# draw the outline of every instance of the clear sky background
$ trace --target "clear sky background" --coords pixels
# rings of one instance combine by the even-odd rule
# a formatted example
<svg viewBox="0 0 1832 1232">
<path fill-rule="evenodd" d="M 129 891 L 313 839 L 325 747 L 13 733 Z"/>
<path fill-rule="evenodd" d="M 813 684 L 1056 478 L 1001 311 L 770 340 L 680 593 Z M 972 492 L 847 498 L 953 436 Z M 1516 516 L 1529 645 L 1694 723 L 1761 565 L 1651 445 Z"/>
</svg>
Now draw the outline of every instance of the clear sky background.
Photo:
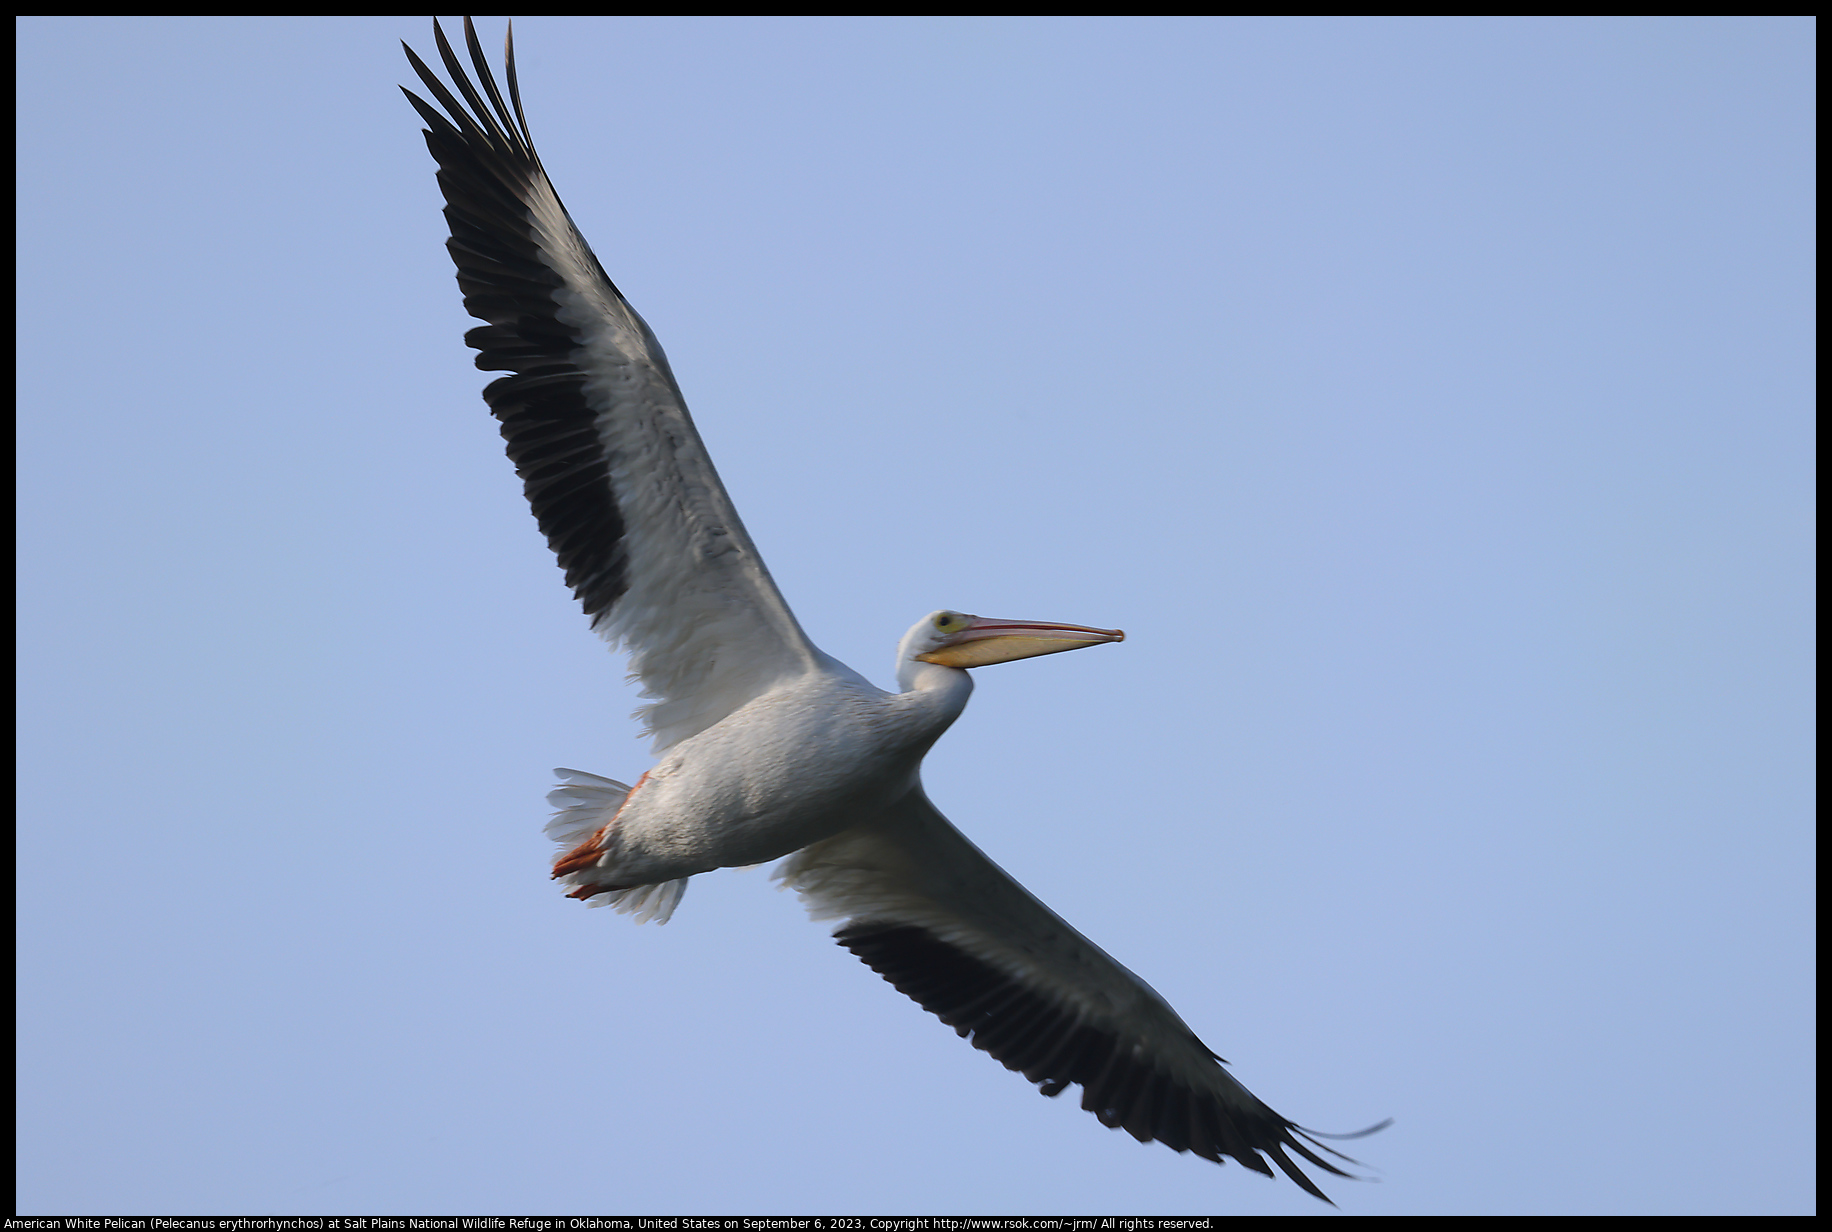
<svg viewBox="0 0 1832 1232">
<path fill-rule="evenodd" d="M 1809 643 L 1809 21 L 1803 18 L 946 18 L 525 18 L 517 28 L 526 110 L 550 173 L 607 268 L 661 336 L 740 511 L 812 637 L 883 684 L 901 632 L 934 607 L 1124 627 L 1126 644 L 992 669 L 926 772 L 932 798 L 997 861 L 1165 995 L 1256 1094 L 1308 1127 L 1394 1126 L 1349 1147 L 1380 1180 L 1327 1185 L 1346 1214 L 1802 1214 L 1813 1208 Z M 698 877 L 665 929 L 578 907 L 548 883 L 544 795 L 554 765 L 633 779 L 649 764 L 621 667 L 587 631 L 525 509 L 474 368 L 399 38 L 431 54 L 425 18 L 26 18 L 20 27 L 22 579 L 19 1210 L 24 1213 L 1319 1213 L 1296 1187 L 1132 1141 L 979 1055 L 843 951 L 759 870 Z"/>
</svg>

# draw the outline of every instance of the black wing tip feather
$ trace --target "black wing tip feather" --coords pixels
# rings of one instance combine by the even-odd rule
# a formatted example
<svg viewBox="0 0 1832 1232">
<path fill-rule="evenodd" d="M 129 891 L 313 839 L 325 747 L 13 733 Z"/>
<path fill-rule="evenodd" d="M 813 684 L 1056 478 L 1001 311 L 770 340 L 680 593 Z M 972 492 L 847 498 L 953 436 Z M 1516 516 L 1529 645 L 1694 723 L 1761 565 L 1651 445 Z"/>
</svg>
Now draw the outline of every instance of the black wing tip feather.
<svg viewBox="0 0 1832 1232">
<path fill-rule="evenodd" d="M 609 463 L 597 434 L 597 415 L 585 396 L 578 332 L 560 321 L 553 291 L 566 282 L 540 245 L 530 215 L 536 193 L 553 193 L 529 134 L 516 75 L 512 39 L 505 38 L 506 103 L 469 17 L 464 18 L 465 42 L 476 84 L 435 18 L 434 40 L 452 89 L 404 42 L 407 59 L 434 103 L 403 87 L 403 92 L 426 124 L 425 141 L 436 163 L 451 236 L 448 242 L 467 312 L 485 323 L 464 335 L 480 369 L 512 373 L 490 383 L 484 391 L 537 520 L 586 613 L 597 624 L 627 589 L 624 525 L 609 479 Z M 591 276 L 611 283 L 587 251 Z"/>
<path fill-rule="evenodd" d="M 1159 1141 L 1179 1152 L 1191 1151 L 1217 1164 L 1229 1157 L 1255 1171 L 1273 1177 L 1273 1165 L 1309 1194 L 1335 1205 L 1285 1152 L 1294 1151 L 1308 1164 L 1345 1179 L 1365 1179 L 1338 1167 L 1311 1150 L 1313 1146 L 1350 1164 L 1360 1164 L 1268 1109 L 1261 1115 L 1245 1114 L 1174 1079 L 1114 1033 L 1088 1024 L 1080 1014 L 918 926 L 864 920 L 849 922 L 834 934 L 836 941 L 959 1034 L 1054 1097 L 1074 1083 L 1084 1087 L 1082 1106 L 1111 1128 L 1125 1129 L 1141 1142 Z M 1390 1121 L 1350 1135 L 1320 1135 L 1327 1137 L 1361 1137 L 1384 1128 Z"/>
</svg>

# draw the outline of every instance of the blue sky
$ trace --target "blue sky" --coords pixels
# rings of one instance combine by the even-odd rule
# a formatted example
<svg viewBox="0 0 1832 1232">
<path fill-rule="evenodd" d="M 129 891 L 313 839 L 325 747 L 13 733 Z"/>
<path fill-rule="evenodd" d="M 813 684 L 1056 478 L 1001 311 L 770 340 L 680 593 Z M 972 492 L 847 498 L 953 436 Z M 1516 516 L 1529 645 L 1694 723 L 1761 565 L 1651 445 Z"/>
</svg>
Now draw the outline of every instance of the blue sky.
<svg viewBox="0 0 1832 1232">
<path fill-rule="evenodd" d="M 559 190 L 608 269 L 662 338 L 739 510 L 812 637 L 883 684 L 902 630 L 935 607 L 1126 628 L 1125 645 L 991 669 L 926 771 L 931 796 L 989 855 L 1164 994 L 1253 1091 L 1302 1124 L 1338 1132 L 1397 1118 L 1354 1149 L 1380 1180 L 1329 1186 L 1346 1214 L 1802 1214 L 1813 1208 L 1809 635 L 1810 39 L 1806 18 L 948 18 L 524 18 L 516 28 L 527 117 Z M 425 18 L 24 18 L 19 27 L 21 359 L 20 1213 L 1318 1213 L 1297 1188 L 1131 1141 L 977 1054 L 842 951 L 758 870 L 699 877 L 665 929 L 578 908 L 547 882 L 543 795 L 552 765 L 632 778 L 648 764 L 620 667 L 587 632 L 527 514 L 480 391 L 398 42 L 430 51 Z"/>
</svg>

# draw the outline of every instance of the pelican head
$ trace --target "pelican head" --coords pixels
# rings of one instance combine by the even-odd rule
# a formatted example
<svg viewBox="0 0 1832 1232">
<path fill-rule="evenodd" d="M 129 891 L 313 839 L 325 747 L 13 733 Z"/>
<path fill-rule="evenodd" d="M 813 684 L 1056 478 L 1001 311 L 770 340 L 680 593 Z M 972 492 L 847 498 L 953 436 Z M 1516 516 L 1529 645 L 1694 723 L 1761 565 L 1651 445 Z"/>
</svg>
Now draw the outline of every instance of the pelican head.
<svg viewBox="0 0 1832 1232">
<path fill-rule="evenodd" d="M 912 628 L 903 640 L 900 657 L 905 662 L 914 661 L 966 669 L 1125 640 L 1123 632 L 1060 623 L 1004 620 L 970 615 L 950 610 L 933 612 Z"/>
</svg>

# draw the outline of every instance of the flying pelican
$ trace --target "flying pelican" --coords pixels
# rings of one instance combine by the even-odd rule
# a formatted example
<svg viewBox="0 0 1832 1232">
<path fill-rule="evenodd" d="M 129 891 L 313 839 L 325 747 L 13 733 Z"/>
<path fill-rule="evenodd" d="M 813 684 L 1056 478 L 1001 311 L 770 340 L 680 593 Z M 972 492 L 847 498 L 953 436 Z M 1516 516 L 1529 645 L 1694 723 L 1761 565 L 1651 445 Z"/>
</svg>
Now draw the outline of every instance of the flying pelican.
<svg viewBox="0 0 1832 1232">
<path fill-rule="evenodd" d="M 885 693 L 811 643 L 780 594 L 717 477 L 658 341 L 608 277 L 563 207 L 533 147 L 520 102 L 511 35 L 505 43 L 507 106 L 467 17 L 464 32 L 478 84 L 473 84 L 435 20 L 435 42 L 462 103 L 408 47 L 410 63 L 445 113 L 404 90 L 427 125 L 466 310 L 486 323 L 465 334 L 480 369 L 509 371 L 484 389 L 537 520 L 595 630 L 625 652 L 651 703 L 640 712 L 661 760 L 634 785 L 564 769 L 548 834 L 563 845 L 552 871 L 574 898 L 665 923 L 693 874 L 789 856 L 774 875 L 797 890 L 815 918 L 843 920 L 835 939 L 944 1023 L 1053 1097 L 1073 1083 L 1102 1124 L 1220 1163 L 1226 1156 L 1270 1177 L 1273 1164 L 1314 1197 L 1329 1200 L 1288 1155 L 1347 1178 L 1311 1146 L 1352 1163 L 1249 1093 L 1154 990 L 1069 926 L 973 846 L 925 797 L 919 773 L 922 756 L 963 710 L 973 686 L 968 669 L 1124 640 L 1121 631 L 937 610 L 916 623 L 898 646 L 897 693 Z"/>
</svg>

